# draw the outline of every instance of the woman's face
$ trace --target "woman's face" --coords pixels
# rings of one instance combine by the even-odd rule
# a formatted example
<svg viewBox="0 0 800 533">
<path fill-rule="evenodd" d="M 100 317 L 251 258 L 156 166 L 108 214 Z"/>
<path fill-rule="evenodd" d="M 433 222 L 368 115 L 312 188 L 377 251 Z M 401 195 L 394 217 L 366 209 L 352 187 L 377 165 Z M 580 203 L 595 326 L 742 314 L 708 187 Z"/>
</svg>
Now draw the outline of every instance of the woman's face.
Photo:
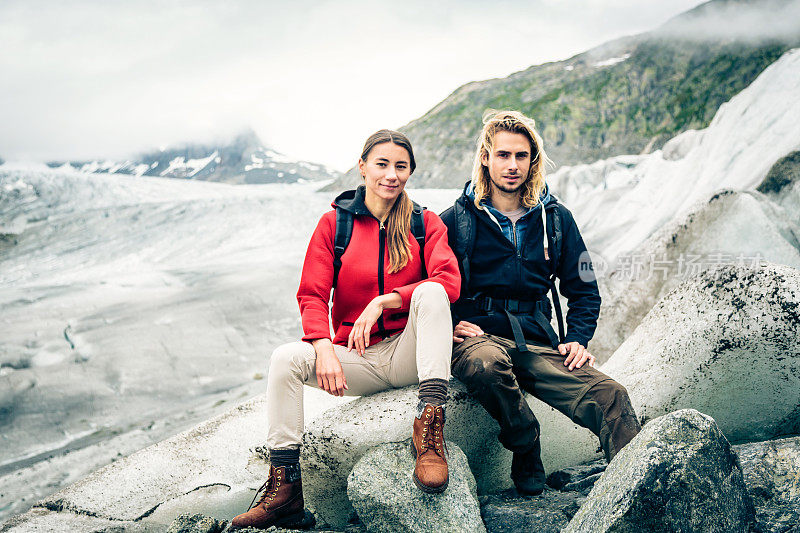
<svg viewBox="0 0 800 533">
<path fill-rule="evenodd" d="M 391 142 L 385 142 L 374 146 L 367 156 L 366 161 L 359 159 L 358 167 L 366 185 L 367 193 L 388 201 L 396 200 L 403 190 L 407 181 L 411 174 L 409 153 L 406 149 Z"/>
</svg>

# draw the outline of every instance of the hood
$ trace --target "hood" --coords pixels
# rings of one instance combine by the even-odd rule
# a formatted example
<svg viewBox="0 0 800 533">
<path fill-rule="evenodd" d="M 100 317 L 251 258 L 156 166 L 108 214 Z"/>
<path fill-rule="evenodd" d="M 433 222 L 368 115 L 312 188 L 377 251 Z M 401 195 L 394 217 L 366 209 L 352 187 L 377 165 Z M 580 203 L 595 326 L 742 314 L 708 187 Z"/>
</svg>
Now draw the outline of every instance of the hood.
<svg viewBox="0 0 800 533">
<path fill-rule="evenodd" d="M 544 190 L 540 196 L 541 203 L 547 208 L 557 203 L 557 199 L 554 195 L 550 193 L 549 185 L 546 182 Z M 464 198 L 470 203 L 474 204 L 475 195 L 474 192 L 474 188 L 471 180 L 466 182 L 462 196 Z M 537 208 L 535 207 L 531 209 Z"/>
<path fill-rule="evenodd" d="M 336 197 L 331 206 L 335 208 L 340 208 L 355 215 L 368 215 L 372 216 L 365 204 L 365 185 L 361 185 L 353 190 L 349 190 L 342 193 Z"/>
</svg>

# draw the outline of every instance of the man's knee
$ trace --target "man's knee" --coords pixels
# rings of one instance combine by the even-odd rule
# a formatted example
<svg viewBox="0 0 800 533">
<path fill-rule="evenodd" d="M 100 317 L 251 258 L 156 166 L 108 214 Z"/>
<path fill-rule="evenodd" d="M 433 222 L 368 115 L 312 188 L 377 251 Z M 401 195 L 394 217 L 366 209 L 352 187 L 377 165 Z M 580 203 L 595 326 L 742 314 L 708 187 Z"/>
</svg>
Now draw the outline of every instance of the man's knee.
<svg viewBox="0 0 800 533">
<path fill-rule="evenodd" d="M 602 408 L 607 420 L 615 419 L 621 416 L 635 416 L 628 392 L 624 386 L 612 379 L 607 379 L 595 385 L 592 389 L 592 395 L 594 399 Z"/>
<path fill-rule="evenodd" d="M 489 385 L 500 381 L 512 375 L 512 362 L 507 352 L 501 347 L 486 341 L 469 349 L 463 356 L 454 370 L 459 379 L 468 385 Z"/>
<path fill-rule="evenodd" d="M 599 437 L 607 459 L 610 461 L 641 429 L 627 391 L 626 387 L 611 379 L 595 384 L 583 400 L 584 406 L 580 409 L 584 414 L 585 422 Z"/>
</svg>

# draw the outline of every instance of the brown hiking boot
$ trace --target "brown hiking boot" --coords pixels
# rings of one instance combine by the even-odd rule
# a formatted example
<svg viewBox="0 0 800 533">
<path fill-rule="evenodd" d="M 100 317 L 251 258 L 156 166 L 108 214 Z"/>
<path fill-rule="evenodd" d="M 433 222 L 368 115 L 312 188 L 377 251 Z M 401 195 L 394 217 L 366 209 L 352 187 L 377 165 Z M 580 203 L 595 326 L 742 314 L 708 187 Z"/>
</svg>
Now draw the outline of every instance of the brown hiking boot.
<svg viewBox="0 0 800 533">
<path fill-rule="evenodd" d="M 270 466 L 269 478 L 256 493 L 248 511 L 235 517 L 230 525 L 232 530 L 249 527 L 261 529 L 266 529 L 273 526 L 293 525 L 302 521 L 304 517 L 304 504 L 300 474 L 299 465 L 292 467 L 278 467 Z M 261 498 L 255 503 L 256 498 L 263 491 Z"/>
<path fill-rule="evenodd" d="M 441 493 L 446 489 L 449 479 L 445 442 L 443 433 L 445 417 L 444 407 L 427 404 L 413 422 L 412 451 L 417 459 L 413 477 L 415 484 L 423 491 L 427 493 Z"/>
</svg>

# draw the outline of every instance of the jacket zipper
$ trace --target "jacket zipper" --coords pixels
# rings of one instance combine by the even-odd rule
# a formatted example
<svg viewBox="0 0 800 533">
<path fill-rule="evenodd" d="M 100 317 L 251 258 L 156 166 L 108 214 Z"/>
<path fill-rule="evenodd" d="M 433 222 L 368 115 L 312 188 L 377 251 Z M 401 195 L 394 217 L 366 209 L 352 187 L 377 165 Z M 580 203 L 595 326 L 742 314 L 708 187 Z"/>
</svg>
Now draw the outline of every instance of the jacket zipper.
<svg viewBox="0 0 800 533">
<path fill-rule="evenodd" d="M 515 250 L 518 259 L 519 258 L 521 257 L 520 251 L 517 242 L 517 238 L 515 222 L 513 220 L 512 223 L 512 239 Z"/>
<path fill-rule="evenodd" d="M 379 243 L 378 266 L 378 273 L 379 295 L 384 295 L 384 257 L 385 251 L 386 229 L 383 222 L 379 222 Z M 378 320 L 378 333 L 381 337 L 385 337 L 385 332 L 386 332 L 382 313 Z"/>
</svg>

